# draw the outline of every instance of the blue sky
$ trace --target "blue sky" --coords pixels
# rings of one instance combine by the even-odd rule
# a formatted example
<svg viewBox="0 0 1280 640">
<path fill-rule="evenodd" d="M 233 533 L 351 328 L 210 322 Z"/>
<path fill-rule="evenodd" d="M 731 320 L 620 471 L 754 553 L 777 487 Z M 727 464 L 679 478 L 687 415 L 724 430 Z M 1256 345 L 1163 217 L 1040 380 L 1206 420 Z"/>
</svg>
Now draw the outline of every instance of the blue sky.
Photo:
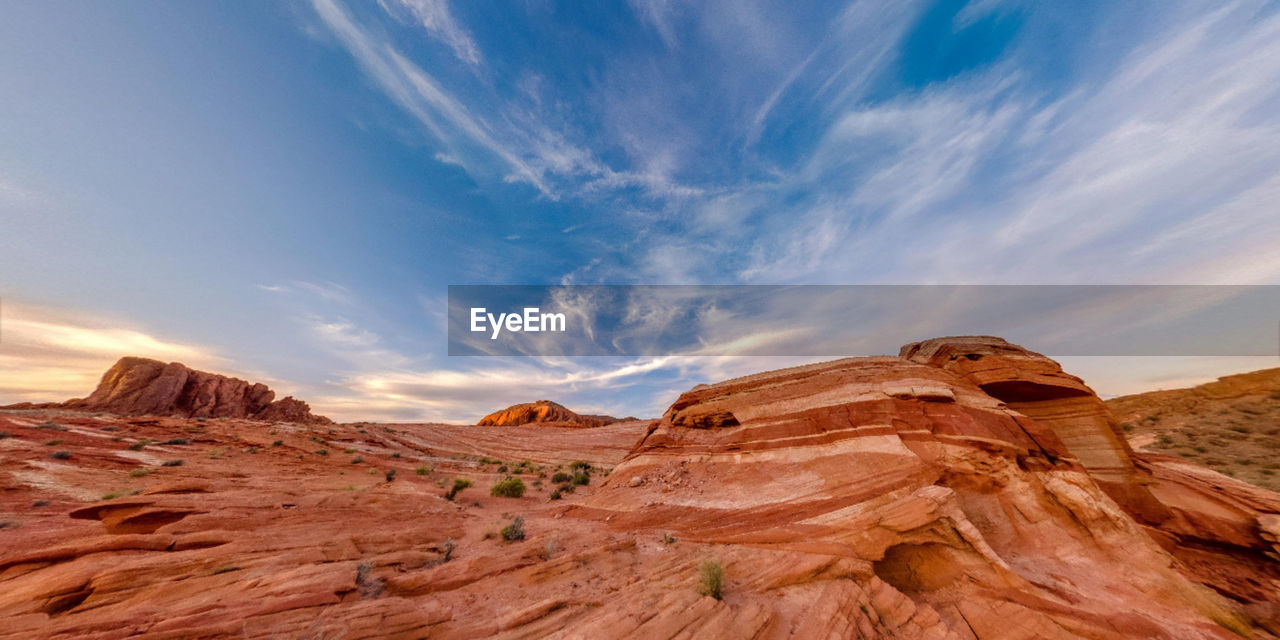
<svg viewBox="0 0 1280 640">
<path fill-rule="evenodd" d="M 147 355 L 267 381 L 339 418 L 469 420 L 506 404 L 547 396 L 592 412 L 656 414 L 692 384 L 795 362 L 785 359 L 684 357 L 615 359 L 450 358 L 445 355 L 445 287 L 450 284 L 1280 283 L 1280 16 L 1276 2 L 795 2 L 471 3 L 440 0 L 314 1 L 281 3 L 4 3 L 0 15 L 0 401 L 49 400 L 87 393 L 102 370 L 121 354 Z M 1275 361 L 1130 359 L 1068 363 L 1103 392 L 1130 391 L 1267 365 Z"/>
</svg>

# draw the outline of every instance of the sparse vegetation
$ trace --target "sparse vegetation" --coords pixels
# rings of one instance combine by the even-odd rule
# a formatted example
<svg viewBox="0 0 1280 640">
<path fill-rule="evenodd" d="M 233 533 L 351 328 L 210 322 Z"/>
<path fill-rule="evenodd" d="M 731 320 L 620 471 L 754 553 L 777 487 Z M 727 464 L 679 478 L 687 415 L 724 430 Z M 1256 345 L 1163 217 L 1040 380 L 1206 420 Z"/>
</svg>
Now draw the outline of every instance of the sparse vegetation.
<svg viewBox="0 0 1280 640">
<path fill-rule="evenodd" d="M 56 460 L 66 460 L 70 459 L 73 455 L 68 451 L 63 450 L 52 453 L 49 457 Z"/>
<path fill-rule="evenodd" d="M 430 467 L 425 465 L 416 467 L 414 471 L 416 475 L 423 476 L 428 475 L 433 471 Z"/>
<path fill-rule="evenodd" d="M 662 537 L 662 542 L 668 545 L 676 543 L 676 539 L 668 533 L 664 533 Z"/>
<path fill-rule="evenodd" d="M 571 471 L 587 471 L 591 470 L 591 465 L 584 461 L 574 461 L 570 466 Z"/>
<path fill-rule="evenodd" d="M 274 447 L 278 447 L 283 445 L 285 441 L 281 440 L 277 440 L 273 442 L 271 446 Z"/>
<path fill-rule="evenodd" d="M 573 476 L 571 483 L 573 485 L 588 485 L 590 481 L 590 477 L 586 472 L 582 472 Z"/>
<path fill-rule="evenodd" d="M 61 440 L 51 440 L 44 443 L 45 446 L 57 446 L 63 443 L 65 441 Z"/>
<path fill-rule="evenodd" d="M 519 498 L 523 496 L 526 489 L 525 485 L 521 479 L 513 476 L 508 477 L 492 486 L 491 489 L 491 496 L 498 497 L 502 497 Z"/>
<path fill-rule="evenodd" d="M 186 438 L 173 438 L 168 440 L 163 443 L 165 445 L 185 445 L 190 444 L 190 440 Z"/>
<path fill-rule="evenodd" d="M 505 526 L 501 531 L 501 536 L 504 541 L 517 541 L 524 540 L 526 536 L 524 525 L 524 519 L 520 516 L 516 516 L 509 525 Z"/>
<path fill-rule="evenodd" d="M 127 449 L 134 451 L 140 451 L 144 449 L 149 445 L 153 443 L 153 440 L 149 439 L 142 439 L 130 445 Z"/>
<path fill-rule="evenodd" d="M 386 482 L 393 482 L 397 474 L 397 469 L 389 469 L 385 471 L 384 476 Z"/>
<path fill-rule="evenodd" d="M 324 456 L 328 456 L 329 453 L 327 449 L 319 449 L 314 452 L 318 455 Z"/>
<path fill-rule="evenodd" d="M 454 480 L 453 486 L 451 488 L 444 496 L 447 500 L 453 501 L 458 493 L 472 485 L 471 481 L 464 478 L 459 478 Z"/>
<path fill-rule="evenodd" d="M 45 430 L 64 431 L 68 431 L 68 428 L 62 425 L 55 423 L 51 421 L 47 421 L 42 423 L 35 428 Z"/>
<path fill-rule="evenodd" d="M 180 459 L 176 459 L 174 460 L 168 460 L 162 463 L 162 467 L 176 467 L 184 465 L 184 461 Z"/>
<path fill-rule="evenodd" d="M 553 490 L 549 496 L 549 500 L 558 500 L 562 499 L 562 494 L 561 490 L 557 488 L 557 489 Z"/>
<path fill-rule="evenodd" d="M 43 499 L 32 501 L 31 506 L 34 508 L 40 508 L 48 506 L 53 503 L 49 500 Z"/>
<path fill-rule="evenodd" d="M 455 549 L 455 544 L 452 539 L 448 539 L 442 544 L 443 554 L 441 561 L 444 563 L 451 561 L 453 553 Z"/>
<path fill-rule="evenodd" d="M 130 477 L 138 478 L 139 477 L 144 477 L 152 473 L 154 470 L 147 468 L 138 468 L 130 471 L 129 473 Z"/>
<path fill-rule="evenodd" d="M 558 483 L 556 484 L 570 482 L 572 479 L 572 475 L 565 472 L 561 471 L 555 473 L 551 478 L 552 483 Z"/>
<path fill-rule="evenodd" d="M 383 585 L 382 581 L 372 576 L 373 565 L 367 561 L 358 563 L 357 570 L 356 582 L 360 589 L 360 594 L 362 598 L 374 598 L 382 594 L 383 589 Z"/>
<path fill-rule="evenodd" d="M 357 456 L 351 460 L 352 465 L 353 464 L 360 464 L 364 461 L 363 457 L 359 456 Z"/>
<path fill-rule="evenodd" d="M 722 595 L 724 576 L 724 572 L 722 564 L 717 560 L 709 559 L 703 561 L 699 567 L 699 574 L 700 578 L 699 589 L 699 593 L 704 596 L 710 596 L 718 600 L 722 599 Z"/>
</svg>

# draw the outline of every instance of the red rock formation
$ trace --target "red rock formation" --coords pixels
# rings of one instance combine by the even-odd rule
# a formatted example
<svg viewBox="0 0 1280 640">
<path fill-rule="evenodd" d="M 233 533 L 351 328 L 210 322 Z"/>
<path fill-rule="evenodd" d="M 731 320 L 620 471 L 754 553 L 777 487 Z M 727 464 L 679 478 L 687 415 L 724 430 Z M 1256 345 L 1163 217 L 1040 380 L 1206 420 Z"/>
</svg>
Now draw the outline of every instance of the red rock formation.
<svg viewBox="0 0 1280 640">
<path fill-rule="evenodd" d="M 0 412 L 0 638 L 508 638 L 1081 638 L 1275 638 L 1280 588 L 1274 544 L 1280 537 L 1278 496 L 1171 459 L 1115 450 L 1130 466 L 1085 464 L 1068 439 L 1094 451 L 1101 425 L 1080 400 L 1094 396 L 1045 358 L 1011 345 L 987 344 L 1013 371 L 978 374 L 933 358 L 953 347 L 939 343 L 922 362 L 890 357 L 849 359 L 769 372 L 696 388 L 680 396 L 660 421 L 577 429 L 544 426 L 338 425 L 322 428 L 243 420 L 133 419 L 27 411 Z M 1114 480 L 1141 479 L 1167 516 L 1150 523 L 1107 495 Z M 589 482 L 551 500 L 551 477 L 579 459 L 595 467 Z M 722 599 L 700 595 L 699 565 L 710 558 L 724 566 Z M 486 489 L 510 473 L 522 474 L 529 491 L 521 498 L 493 497 Z M 506 543 L 498 532 L 522 516 L 526 538 Z M 449 501 L 444 489 L 463 477 L 476 485 Z M 1072 401 L 1062 413 L 1045 410 L 1056 393 Z M 49 458 L 51 437 L 69 457 Z M 508 461 L 501 473 L 478 456 Z"/>
<path fill-rule="evenodd" d="M 243 380 L 191 369 L 180 363 L 164 363 L 146 358 L 123 357 L 106 372 L 94 392 L 85 399 L 74 399 L 56 406 L 69 409 L 109 412 L 124 415 L 154 415 L 213 418 L 247 418 L 307 423 L 331 423 L 327 417 L 312 415 L 307 404 L 291 397 L 273 402 L 275 393 L 262 383 L 252 384 Z"/>
<path fill-rule="evenodd" d="M 590 415 L 580 415 L 557 403 L 547 400 L 539 400 L 531 403 L 516 404 L 483 417 L 477 424 L 481 426 L 501 426 L 522 425 L 535 423 L 565 426 L 596 427 L 620 421 L 610 416 Z"/>
<path fill-rule="evenodd" d="M 697 388 L 682 396 L 605 484 L 575 515 L 624 529 L 664 521 L 678 537 L 740 549 L 729 572 L 744 572 L 773 596 L 756 602 L 765 610 L 766 628 L 805 629 L 808 637 L 849 636 L 847 617 L 812 617 L 811 611 L 848 611 L 849 601 L 872 602 L 876 624 L 865 637 L 1231 637 L 1250 628 L 1277 630 L 1269 603 L 1279 600 L 1274 561 L 1256 556 L 1260 536 L 1242 535 L 1280 512 L 1274 494 L 1237 485 L 1216 492 L 1166 468 L 1152 475 L 1147 461 L 1135 461 L 1093 393 L 1047 358 L 989 337 L 936 340 L 904 348 L 905 358 L 858 358 L 776 371 Z M 827 569 L 793 577 L 779 558 L 793 552 L 825 559 Z M 1160 490 L 1122 508 L 1108 497 L 1106 487 L 1141 487 L 1145 481 Z M 1191 521 L 1205 525 L 1199 542 L 1183 535 Z M 1170 555 L 1169 548 L 1186 545 L 1197 554 Z M 789 609 L 784 602 L 806 601 L 807 609 Z M 1160 523 L 1147 522 L 1151 510 L 1164 517 Z"/>
</svg>

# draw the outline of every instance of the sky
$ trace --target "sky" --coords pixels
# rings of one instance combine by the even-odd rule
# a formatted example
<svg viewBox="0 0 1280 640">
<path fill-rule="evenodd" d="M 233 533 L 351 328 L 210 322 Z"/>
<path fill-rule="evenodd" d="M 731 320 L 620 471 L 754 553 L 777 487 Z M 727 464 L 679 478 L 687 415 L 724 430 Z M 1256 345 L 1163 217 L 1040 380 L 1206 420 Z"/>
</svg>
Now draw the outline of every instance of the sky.
<svg viewBox="0 0 1280 640">
<path fill-rule="evenodd" d="M 52 2 L 0 2 L 0 403 L 83 397 L 118 356 L 143 355 L 265 382 L 337 419 L 466 421 L 513 403 L 549 397 L 583 412 L 655 416 L 692 385 L 814 359 L 802 357 L 449 357 L 446 348 L 447 285 L 474 284 L 1280 284 L 1280 2 L 995 2 L 988 0 L 811 2 L 462 2 L 410 0 L 217 3 Z M 1068 358 L 1063 364 L 1106 395 L 1194 383 L 1227 373 L 1276 366 L 1276 358 Z"/>
</svg>

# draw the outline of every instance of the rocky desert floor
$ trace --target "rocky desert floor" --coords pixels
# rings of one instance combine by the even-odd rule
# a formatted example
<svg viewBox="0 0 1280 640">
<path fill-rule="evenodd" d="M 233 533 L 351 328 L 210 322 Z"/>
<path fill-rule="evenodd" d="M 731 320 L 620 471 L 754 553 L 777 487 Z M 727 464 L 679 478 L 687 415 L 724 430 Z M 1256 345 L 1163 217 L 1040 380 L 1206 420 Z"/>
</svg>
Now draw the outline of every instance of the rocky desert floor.
<svg viewBox="0 0 1280 640">
<path fill-rule="evenodd" d="M 971 336 L 907 345 L 900 357 L 856 358 L 769 372 L 695 388 L 676 399 L 661 420 L 620 422 L 596 427 L 293 423 L 268 420 L 113 415 L 48 407 L 0 410 L 0 638 L 774 638 L 1273 638 L 1280 634 L 1280 495 L 1166 454 L 1131 448 L 1115 415 L 1085 385 L 1047 358 L 995 338 Z"/>
<path fill-rule="evenodd" d="M 1121 422 L 1122 427 L 1136 448 L 1175 455 L 1229 476 L 1275 491 L 1280 490 L 1280 368 L 1230 376 L 1196 387 L 1125 396 L 1107 401 L 1109 407 Z"/>
</svg>

